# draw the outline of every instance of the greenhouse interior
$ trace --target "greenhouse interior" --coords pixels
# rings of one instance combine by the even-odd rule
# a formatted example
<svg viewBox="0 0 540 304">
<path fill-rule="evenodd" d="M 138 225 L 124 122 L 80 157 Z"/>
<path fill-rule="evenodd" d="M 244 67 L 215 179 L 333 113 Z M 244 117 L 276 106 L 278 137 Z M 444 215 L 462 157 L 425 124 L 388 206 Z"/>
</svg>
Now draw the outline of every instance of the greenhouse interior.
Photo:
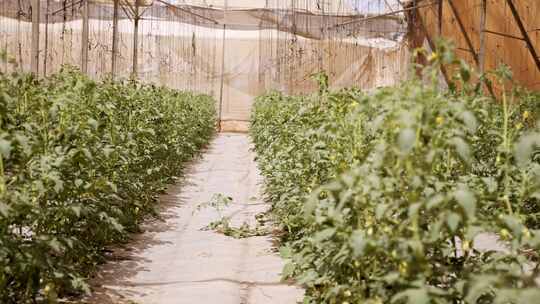
<svg viewBox="0 0 540 304">
<path fill-rule="evenodd" d="M 1 0 L 0 9 L 0 303 L 173 304 L 387 304 L 540 304 L 540 0 Z"/>
</svg>

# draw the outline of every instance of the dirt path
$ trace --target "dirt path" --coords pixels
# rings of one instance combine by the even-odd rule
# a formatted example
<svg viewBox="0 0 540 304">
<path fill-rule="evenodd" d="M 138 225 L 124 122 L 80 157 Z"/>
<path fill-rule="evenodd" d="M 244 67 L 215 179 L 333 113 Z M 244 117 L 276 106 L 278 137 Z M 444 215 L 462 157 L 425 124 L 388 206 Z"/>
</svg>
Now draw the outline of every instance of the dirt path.
<svg viewBox="0 0 540 304">
<path fill-rule="evenodd" d="M 184 184 L 173 187 L 163 201 L 166 206 L 163 215 L 165 221 L 150 223 L 144 226 L 145 233 L 137 236 L 135 241 L 125 248 L 112 254 L 113 261 L 104 266 L 98 277 L 93 282 L 99 286 L 89 303 L 122 303 L 161 304 L 174 303 L 229 304 L 295 303 L 302 299 L 302 291 L 295 287 L 280 283 L 280 272 L 284 263 L 274 251 L 270 236 L 236 239 L 211 231 L 201 229 L 220 217 L 214 208 L 197 209 L 200 204 L 209 202 L 215 193 L 233 197 L 233 203 L 222 212 L 226 215 L 233 215 L 232 226 L 238 226 L 244 222 L 253 224 L 255 215 L 269 208 L 259 198 L 260 177 L 254 161 L 254 155 L 249 151 L 250 145 L 247 135 L 237 134 L 219 134 L 202 158 L 192 166 Z"/>
</svg>

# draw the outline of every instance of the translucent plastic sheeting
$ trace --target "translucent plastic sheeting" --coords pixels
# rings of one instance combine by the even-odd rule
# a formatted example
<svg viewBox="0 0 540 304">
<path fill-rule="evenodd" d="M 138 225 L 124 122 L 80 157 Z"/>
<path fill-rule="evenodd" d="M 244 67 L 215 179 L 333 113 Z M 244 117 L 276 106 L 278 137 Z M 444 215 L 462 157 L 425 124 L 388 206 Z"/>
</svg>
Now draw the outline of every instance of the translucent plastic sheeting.
<svg viewBox="0 0 540 304">
<path fill-rule="evenodd" d="M 147 2 L 151 6 L 141 6 L 138 36 L 137 77 L 143 81 L 211 94 L 218 100 L 223 120 L 248 120 L 251 103 L 255 97 L 271 89 L 277 89 L 292 93 L 310 93 L 318 88 L 311 75 L 324 70 L 330 77 L 330 85 L 336 88 L 356 86 L 366 89 L 393 84 L 403 77 L 407 69 L 408 50 L 403 41 L 406 25 L 400 16 L 375 16 L 389 12 L 392 1 L 367 1 L 359 5 L 354 1 L 326 1 L 322 4 L 313 0 L 281 1 L 201 1 L 178 1 L 170 6 L 158 1 Z M 50 75 L 65 65 L 81 66 L 82 40 L 82 4 L 78 2 L 43 0 L 41 4 L 40 47 L 39 75 Z M 7 0 L 0 2 L 0 43 L 24 70 L 30 70 L 31 30 L 31 10 L 28 1 Z M 91 2 L 89 14 L 89 51 L 88 74 L 97 79 L 112 72 L 113 5 L 103 2 Z M 133 70 L 134 24 L 130 6 L 123 1 L 119 13 L 119 51 L 117 57 L 117 77 L 129 77 Z M 13 68 L 4 63 L 4 70 Z M 226 3 L 228 10 L 222 10 Z"/>
</svg>

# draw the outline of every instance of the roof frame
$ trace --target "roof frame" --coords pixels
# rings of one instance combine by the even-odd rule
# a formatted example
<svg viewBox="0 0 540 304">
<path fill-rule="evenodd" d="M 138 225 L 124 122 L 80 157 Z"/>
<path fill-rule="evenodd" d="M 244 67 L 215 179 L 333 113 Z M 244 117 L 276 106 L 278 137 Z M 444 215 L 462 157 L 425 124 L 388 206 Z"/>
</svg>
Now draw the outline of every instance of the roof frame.
<svg viewBox="0 0 540 304">
<path fill-rule="evenodd" d="M 356 18 L 352 20 L 338 24 L 330 26 L 326 29 L 336 28 L 365 21 L 375 19 L 387 17 L 388 18 L 394 17 L 399 18 L 394 15 L 401 13 L 404 13 L 409 11 L 414 10 L 421 8 L 428 7 L 432 6 L 437 0 L 432 0 L 431 2 L 424 4 L 418 4 L 398 10 L 382 14 L 372 15 L 371 16 L 367 15 L 361 18 Z"/>
<path fill-rule="evenodd" d="M 217 25 L 219 24 L 219 22 L 211 18 L 203 16 L 199 14 L 194 13 L 189 10 L 162 0 L 155 0 L 155 1 L 163 4 L 170 8 L 173 8 L 202 19 L 208 21 L 209 21 Z"/>
<path fill-rule="evenodd" d="M 55 15 L 66 10 L 75 6 L 82 3 L 85 0 L 72 0 L 72 1 L 60 9 L 53 12 L 49 13 L 50 16 Z"/>
</svg>

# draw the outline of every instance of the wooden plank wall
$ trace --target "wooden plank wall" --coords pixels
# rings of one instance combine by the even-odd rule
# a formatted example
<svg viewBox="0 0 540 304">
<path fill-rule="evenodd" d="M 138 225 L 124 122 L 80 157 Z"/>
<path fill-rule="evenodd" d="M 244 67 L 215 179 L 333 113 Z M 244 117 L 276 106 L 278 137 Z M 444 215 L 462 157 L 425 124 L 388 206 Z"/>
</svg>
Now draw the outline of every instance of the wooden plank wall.
<svg viewBox="0 0 540 304">
<path fill-rule="evenodd" d="M 504 36 L 486 33 L 485 40 L 485 71 L 495 70 L 502 62 L 511 68 L 515 80 L 525 87 L 532 90 L 540 90 L 540 71 L 524 41 Z M 460 29 L 457 19 L 450 6 L 449 1 L 452 1 L 470 39 L 473 45 L 474 51 L 478 54 L 480 48 L 481 0 L 443 0 L 442 36 L 455 42 L 457 48 L 456 53 L 472 66 L 476 67 L 473 55 L 469 48 L 464 35 Z M 487 9 L 486 30 L 502 33 L 512 36 L 523 37 L 508 5 L 506 0 L 487 0 Z M 540 54 L 540 0 L 512 0 L 515 5 L 530 38 L 538 54 Z M 418 1 L 426 3 L 435 2 L 430 6 L 419 9 L 419 13 L 430 37 L 434 39 L 439 36 L 438 6 L 434 0 Z"/>
</svg>

